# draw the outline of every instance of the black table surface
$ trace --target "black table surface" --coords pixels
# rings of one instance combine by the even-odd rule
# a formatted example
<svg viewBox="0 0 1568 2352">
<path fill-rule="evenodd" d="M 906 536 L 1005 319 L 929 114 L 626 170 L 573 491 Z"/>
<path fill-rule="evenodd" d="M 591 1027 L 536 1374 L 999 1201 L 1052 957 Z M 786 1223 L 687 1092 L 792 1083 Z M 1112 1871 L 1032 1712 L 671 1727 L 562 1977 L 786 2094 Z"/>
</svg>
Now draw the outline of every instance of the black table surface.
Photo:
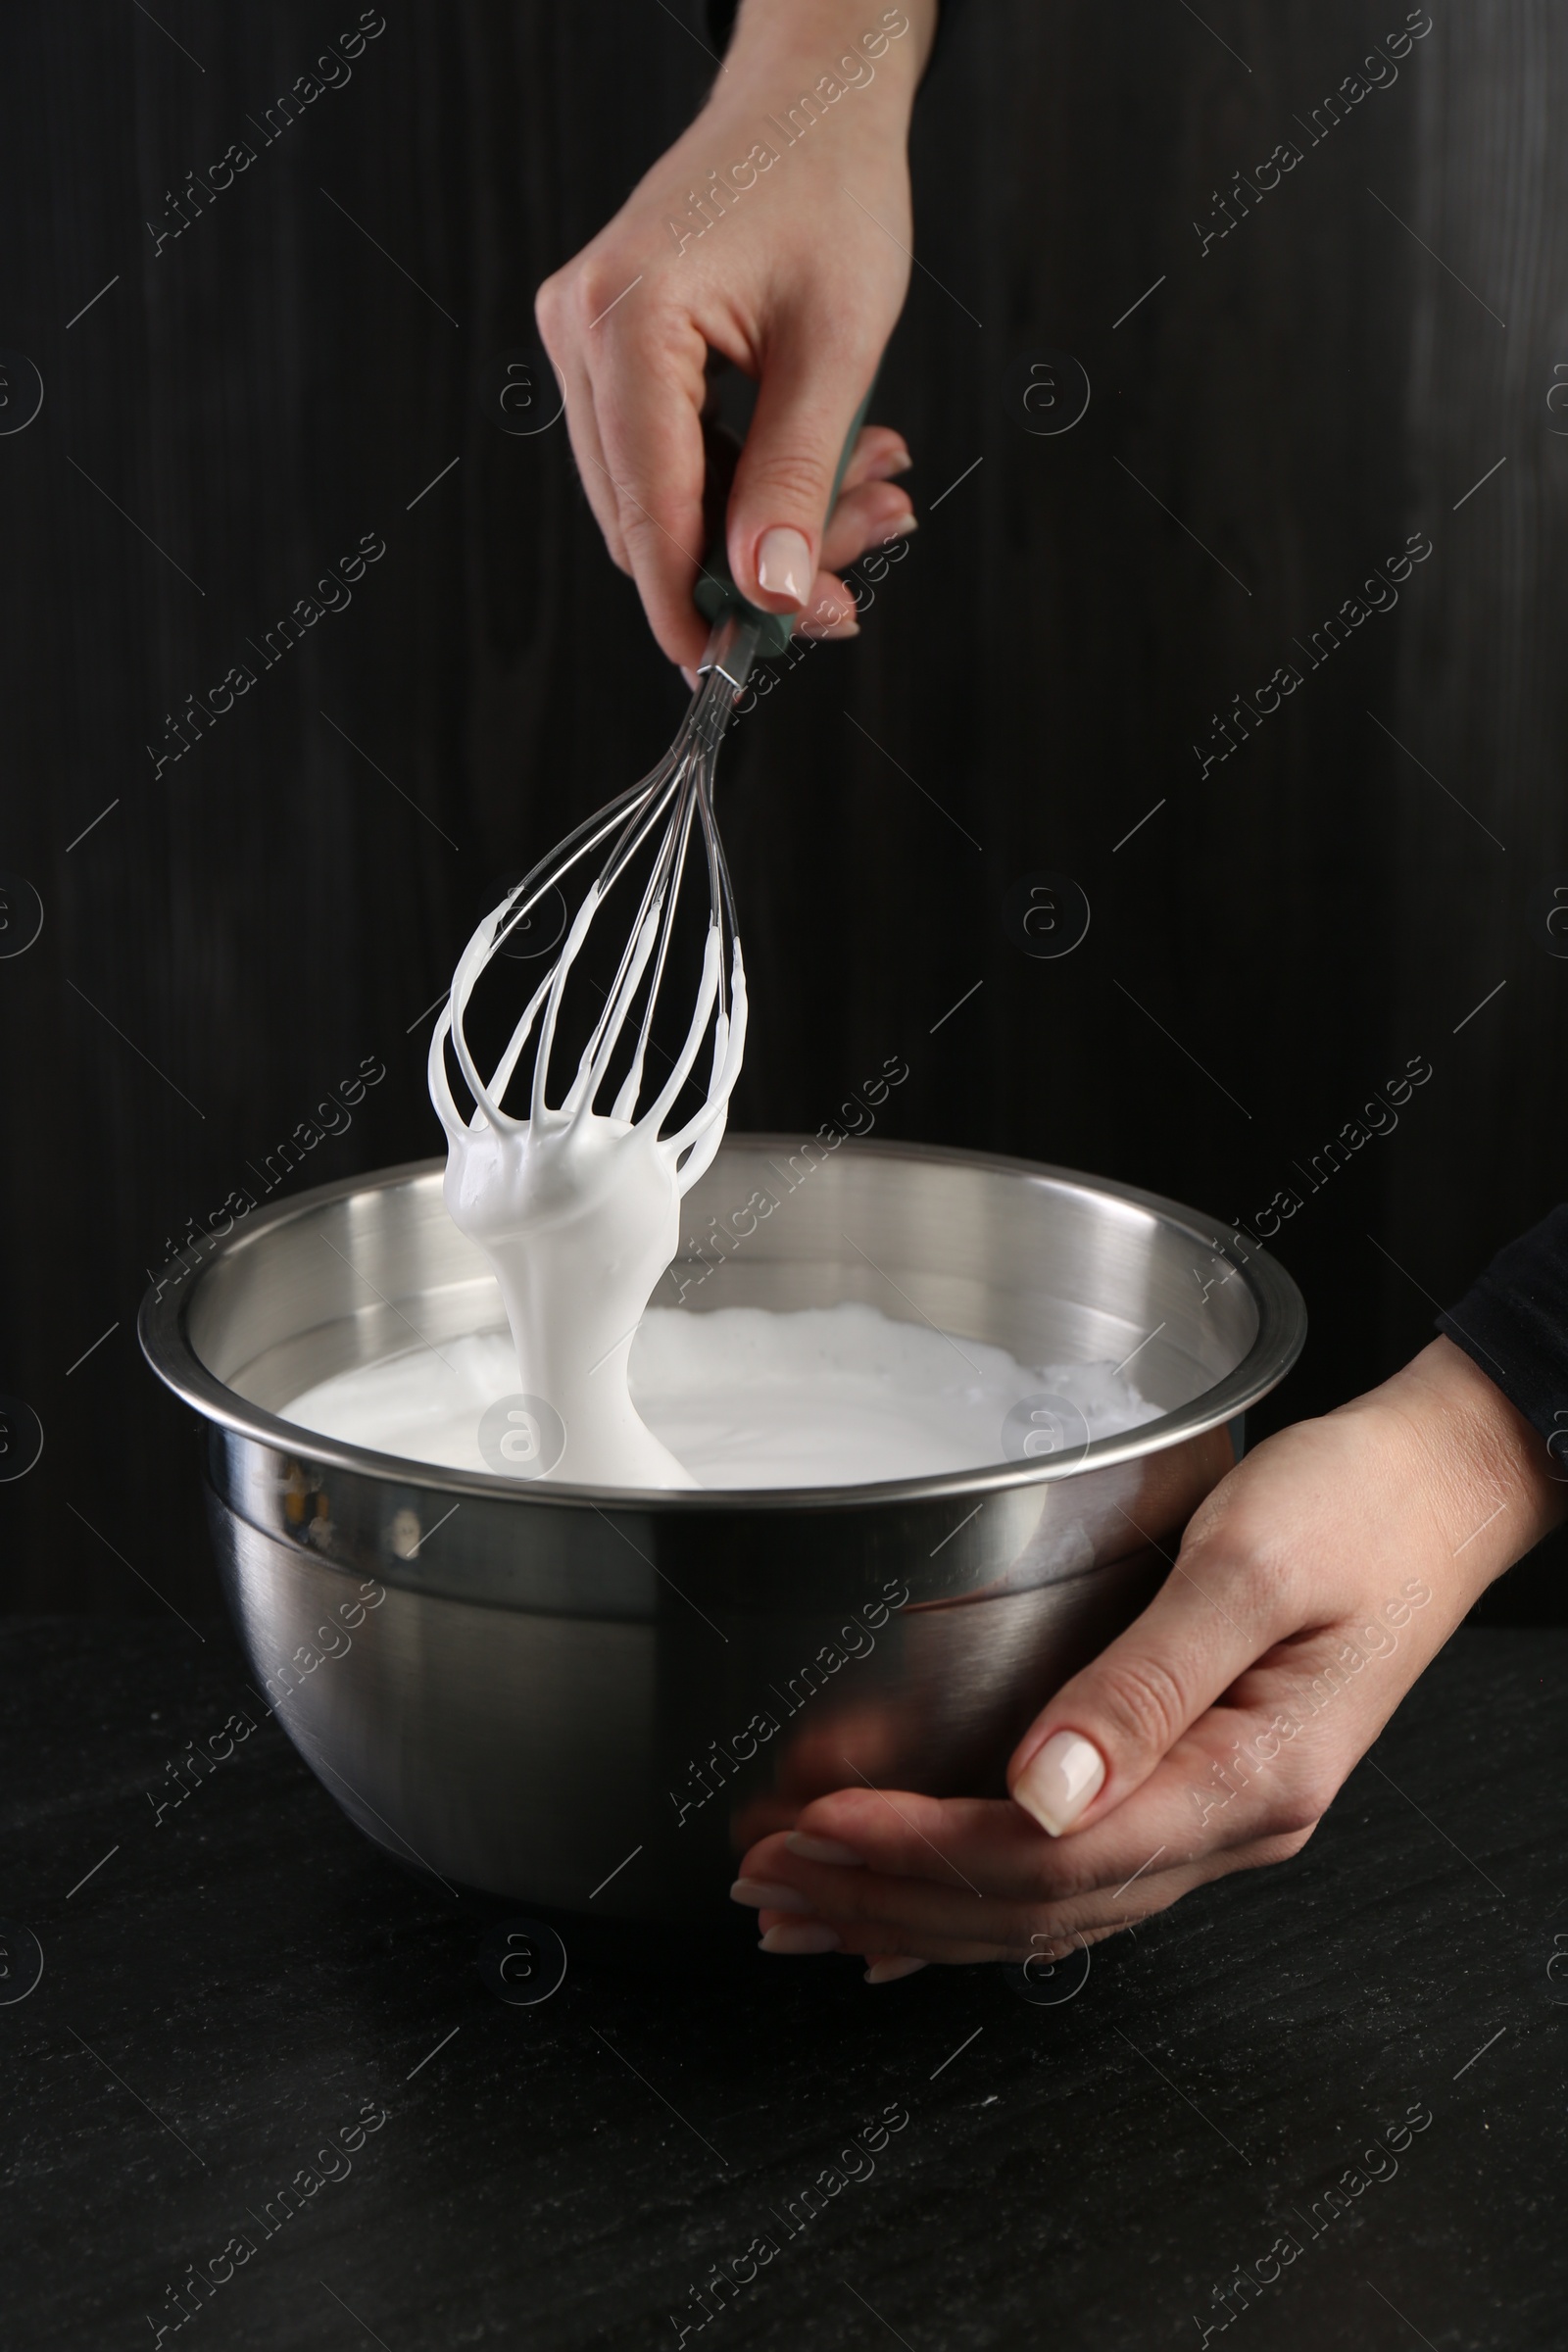
<svg viewBox="0 0 1568 2352">
<path fill-rule="evenodd" d="M 7 2187 L 1 2341 L 24 2352 L 180 2343 L 335 2352 L 486 2346 L 1031 2347 L 1197 2347 L 1236 2328 L 1270 2345 L 1530 2352 L 1567 2343 L 1563 2053 L 1568 2025 L 1568 1634 L 1465 1630 L 1419 1685 L 1297 1862 L 1224 1882 L 1022 1994 L 1004 1969 L 932 1970 L 876 1990 L 844 1959 L 698 1961 L 631 1936 L 610 1955 L 573 1952 L 559 1991 L 528 2007 L 494 1998 L 476 1967 L 476 1932 L 359 1837 L 270 1722 L 162 1818 L 171 1762 L 244 1702 L 243 1664 L 223 1627 L 62 1619 L 0 1621 L 7 1740 L 3 1893 L 11 1975 L 0 1982 Z"/>
</svg>

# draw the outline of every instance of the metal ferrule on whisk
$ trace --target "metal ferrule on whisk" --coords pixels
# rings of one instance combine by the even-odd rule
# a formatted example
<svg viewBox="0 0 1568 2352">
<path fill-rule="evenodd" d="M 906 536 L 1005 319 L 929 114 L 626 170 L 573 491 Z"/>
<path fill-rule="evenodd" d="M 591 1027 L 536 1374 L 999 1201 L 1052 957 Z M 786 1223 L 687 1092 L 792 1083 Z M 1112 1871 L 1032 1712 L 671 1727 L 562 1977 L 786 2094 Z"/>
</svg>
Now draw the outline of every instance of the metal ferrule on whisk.
<svg viewBox="0 0 1568 2352">
<path fill-rule="evenodd" d="M 760 631 L 758 616 L 733 610 L 723 614 L 713 625 L 703 658 L 697 666 L 699 677 L 715 668 L 728 679 L 737 696 L 744 690 L 757 651 Z"/>
</svg>

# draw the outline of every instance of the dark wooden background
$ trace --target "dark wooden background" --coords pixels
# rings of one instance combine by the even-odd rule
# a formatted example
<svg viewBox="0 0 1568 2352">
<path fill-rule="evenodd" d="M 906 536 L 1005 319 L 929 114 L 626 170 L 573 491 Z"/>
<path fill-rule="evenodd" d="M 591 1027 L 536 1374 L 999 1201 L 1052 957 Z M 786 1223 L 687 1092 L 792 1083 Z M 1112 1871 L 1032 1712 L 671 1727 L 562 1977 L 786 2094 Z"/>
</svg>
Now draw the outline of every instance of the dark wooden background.
<svg viewBox="0 0 1568 2352">
<path fill-rule="evenodd" d="M 909 1060 L 888 1132 L 1045 1157 L 1141 1183 L 1247 1222 L 1410 1055 L 1435 1067 L 1398 1124 L 1307 1200 L 1277 1243 L 1313 1315 L 1307 1356 L 1258 1426 L 1324 1407 L 1379 1378 L 1425 1341 L 1435 1306 L 1563 1193 L 1568 963 L 1545 953 L 1545 893 L 1568 869 L 1566 440 L 1546 397 L 1567 350 L 1566 29 L 1544 0 L 1444 6 L 1397 74 L 1314 147 L 1298 126 L 1405 12 L 1342 0 L 1259 6 L 974 0 L 949 26 L 916 122 L 917 270 L 877 406 L 909 436 L 922 526 L 853 648 L 817 649 L 734 734 L 721 796 L 757 1007 L 735 1124 L 813 1127 L 890 1053 Z M 532 345 L 532 289 L 601 222 L 697 106 L 710 72 L 693 0 L 386 1 L 386 31 L 273 145 L 248 127 L 357 10 L 30 2 L 0 26 L 6 264 L 0 344 L 42 371 L 42 413 L 0 444 L 6 682 L 1 865 L 40 893 L 43 934 L 0 970 L 4 1081 L 0 1385 L 42 1416 L 43 1459 L 0 1494 L 7 1606 L 117 1608 L 212 1602 L 190 1428 L 139 1364 L 131 1328 L 149 1269 L 367 1055 L 389 1072 L 295 1186 L 435 1151 L 421 1019 L 496 886 L 662 749 L 682 703 L 590 520 L 562 427 L 514 439 L 484 412 L 486 363 Z M 1200 782 L 1192 747 L 1416 530 L 1434 555 L 1235 757 Z M 354 592 L 161 778 L 146 748 L 367 531 L 387 548 Z M 1094 908 L 1088 939 L 1059 962 L 1020 955 L 1002 915 L 1009 887 L 1042 868 L 1077 878 Z M 1054 439 L 1022 430 L 1007 370 L 1050 349 L 1077 355 L 1094 388 L 1083 422 Z M 1256 214 L 1200 255 L 1215 190 L 1295 136 L 1305 157 Z M 145 221 L 241 136 L 258 161 L 156 257 Z M 1511 1605 L 1551 1613 L 1558 1574 L 1538 1563 Z"/>
</svg>

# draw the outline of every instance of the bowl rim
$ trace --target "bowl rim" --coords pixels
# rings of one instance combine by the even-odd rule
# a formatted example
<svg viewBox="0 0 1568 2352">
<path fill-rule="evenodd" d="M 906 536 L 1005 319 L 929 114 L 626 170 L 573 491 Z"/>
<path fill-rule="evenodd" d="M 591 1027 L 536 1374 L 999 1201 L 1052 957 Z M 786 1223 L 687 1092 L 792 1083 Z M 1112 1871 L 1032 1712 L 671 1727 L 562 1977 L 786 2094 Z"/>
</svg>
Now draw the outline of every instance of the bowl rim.
<svg viewBox="0 0 1568 2352">
<path fill-rule="evenodd" d="M 852 1137 L 842 1147 L 860 1154 L 986 1171 L 1105 1196 L 1156 1215 L 1234 1267 L 1252 1295 L 1258 1326 L 1250 1349 L 1230 1374 L 1188 1403 L 1126 1432 L 1096 1440 L 1074 1460 L 1008 1463 L 857 1486 L 650 1490 L 591 1488 L 456 1469 L 376 1451 L 319 1435 L 248 1402 L 206 1367 L 188 1337 L 190 1306 L 216 1264 L 265 1235 L 362 1192 L 383 1191 L 444 1174 L 441 1155 L 342 1178 L 278 1201 L 186 1252 L 198 1261 L 193 1280 L 151 1284 L 138 1310 L 137 1337 L 154 1375 L 205 1421 L 277 1452 L 379 1482 L 531 1506 L 665 1513 L 850 1509 L 993 1494 L 1072 1479 L 1197 1439 L 1234 1420 L 1273 1389 L 1299 1357 L 1306 1336 L 1306 1303 L 1291 1275 L 1249 1236 L 1143 1188 L 1057 1165 L 964 1148 Z M 720 1150 L 799 1150 L 801 1136 L 769 1132 L 731 1132 Z"/>
</svg>

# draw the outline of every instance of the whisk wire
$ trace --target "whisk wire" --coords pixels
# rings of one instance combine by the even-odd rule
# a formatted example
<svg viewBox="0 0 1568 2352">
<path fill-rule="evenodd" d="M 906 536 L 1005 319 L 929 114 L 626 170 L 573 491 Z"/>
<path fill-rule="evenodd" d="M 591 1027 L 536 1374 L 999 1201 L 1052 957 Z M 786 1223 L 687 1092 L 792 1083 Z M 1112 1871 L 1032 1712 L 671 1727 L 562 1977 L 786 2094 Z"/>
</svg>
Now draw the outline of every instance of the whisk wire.
<svg viewBox="0 0 1568 2352">
<path fill-rule="evenodd" d="M 611 1050 L 618 1039 L 628 1007 L 646 966 L 651 946 L 650 924 L 656 922 L 662 934 L 667 934 L 684 859 L 684 837 L 680 842 L 678 856 L 674 856 L 674 827 L 670 824 L 646 883 L 641 902 L 605 1004 L 584 1054 L 584 1061 L 598 1058 L 601 1040 L 613 1023 Z M 676 785 L 674 778 L 619 864 L 612 859 L 599 888 L 603 899 L 648 833 Z M 656 995 L 663 959 L 662 953 L 652 991 Z M 673 867 L 675 889 L 668 888 Z"/>
<path fill-rule="evenodd" d="M 631 1119 L 641 1089 L 655 1007 L 663 976 L 673 925 L 675 908 L 683 876 L 690 826 L 690 806 L 683 812 L 679 849 L 672 867 L 672 885 L 662 894 L 659 907 L 657 957 L 645 1001 L 636 1046 L 626 1079 L 616 1097 L 612 1115 L 619 1119 Z M 642 953 L 636 979 L 627 987 L 626 1004 L 628 1007 L 648 956 Z M 651 948 L 654 934 L 651 915 L 643 928 Z M 618 1041 L 624 1010 L 614 1032 Z"/>
<path fill-rule="evenodd" d="M 524 1124 L 502 1106 L 529 1040 L 535 1037 L 529 1118 L 573 1119 L 591 1114 L 638 1004 L 637 1038 L 610 1115 L 653 1130 L 685 1191 L 716 1152 L 744 1044 L 745 989 L 730 878 L 712 808 L 711 783 L 715 755 L 756 652 L 755 623 L 729 614 L 715 626 L 685 719 L 668 754 L 649 775 L 578 825 L 478 926 L 460 959 L 449 999 L 430 1043 L 431 1096 L 450 1137 L 491 1126 L 498 1134 L 519 1132 Z M 549 895 L 607 841 L 611 847 L 568 925 L 555 962 L 532 993 L 488 1081 L 480 1074 L 464 1029 L 474 987 L 496 955 Z M 569 972 L 611 892 L 652 844 L 652 860 L 607 994 L 559 1107 L 548 1105 L 549 1071 Z M 638 1117 L 656 1010 L 666 977 L 695 825 L 701 833 L 710 906 L 693 1019 L 663 1086 Z M 704 1103 L 685 1124 L 667 1137 L 662 1133 L 710 1035 L 712 1052 Z M 444 1057 L 449 1037 L 475 1108 L 464 1119 L 453 1098 Z"/>
</svg>

